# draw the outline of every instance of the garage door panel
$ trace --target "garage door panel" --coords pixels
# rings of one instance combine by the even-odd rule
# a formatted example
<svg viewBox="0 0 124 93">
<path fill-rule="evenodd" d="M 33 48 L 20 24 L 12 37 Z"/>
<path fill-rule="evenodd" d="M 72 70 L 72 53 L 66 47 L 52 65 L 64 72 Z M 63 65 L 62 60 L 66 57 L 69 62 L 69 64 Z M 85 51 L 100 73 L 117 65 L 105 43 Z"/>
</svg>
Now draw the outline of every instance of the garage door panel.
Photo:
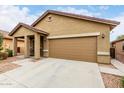
<svg viewBox="0 0 124 93">
<path fill-rule="evenodd" d="M 77 60 L 88 61 L 96 62 L 96 37 L 86 37 L 84 38 L 76 38 L 60 39 L 54 39 L 49 41 L 49 49 L 50 57 L 60 58 L 69 59 Z"/>
</svg>

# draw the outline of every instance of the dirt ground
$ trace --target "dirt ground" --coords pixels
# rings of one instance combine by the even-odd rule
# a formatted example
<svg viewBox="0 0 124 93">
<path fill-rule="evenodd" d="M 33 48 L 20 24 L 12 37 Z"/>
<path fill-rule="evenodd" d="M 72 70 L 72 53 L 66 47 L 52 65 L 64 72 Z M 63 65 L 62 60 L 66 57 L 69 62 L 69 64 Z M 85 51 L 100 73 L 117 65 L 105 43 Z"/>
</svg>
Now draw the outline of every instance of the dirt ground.
<svg viewBox="0 0 124 93">
<path fill-rule="evenodd" d="M 7 72 L 8 71 L 12 70 L 18 67 L 19 67 L 21 66 L 16 64 L 10 63 L 6 63 L 8 62 L 4 63 L 1 63 L 0 66 L 0 74 L 3 73 Z"/>
<path fill-rule="evenodd" d="M 3 73 L 4 73 L 10 70 L 14 69 L 18 67 L 19 67 L 21 66 L 13 63 L 10 63 L 17 60 L 18 60 L 22 59 L 15 56 L 13 57 L 8 57 L 8 58 L 4 60 L 0 60 L 0 74 Z"/>
<path fill-rule="evenodd" d="M 110 74 L 102 73 L 101 74 L 106 88 L 122 88 L 121 79 L 122 77 Z"/>
<path fill-rule="evenodd" d="M 8 57 L 8 58 L 4 60 L 0 60 L 0 65 L 2 63 L 11 62 L 22 59 L 23 58 L 21 58 L 14 56 L 12 57 Z"/>
</svg>

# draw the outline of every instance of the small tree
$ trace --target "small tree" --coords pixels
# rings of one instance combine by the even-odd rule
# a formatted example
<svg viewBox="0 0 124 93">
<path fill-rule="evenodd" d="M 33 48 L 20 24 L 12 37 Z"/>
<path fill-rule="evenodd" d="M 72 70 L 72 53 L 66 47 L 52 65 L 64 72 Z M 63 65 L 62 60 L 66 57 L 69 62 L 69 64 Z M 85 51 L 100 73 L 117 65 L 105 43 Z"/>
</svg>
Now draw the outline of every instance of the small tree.
<svg viewBox="0 0 124 93">
<path fill-rule="evenodd" d="M 3 43 L 3 36 L 0 32 L 0 53 L 3 49 L 2 45 Z"/>
<path fill-rule="evenodd" d="M 117 40 L 124 39 L 124 35 L 121 35 L 117 37 Z"/>
<path fill-rule="evenodd" d="M 3 60 L 7 58 L 8 56 L 9 55 L 5 52 L 1 52 L 3 49 L 2 45 L 3 43 L 3 36 L 4 35 L 0 34 L 0 60 Z"/>
</svg>

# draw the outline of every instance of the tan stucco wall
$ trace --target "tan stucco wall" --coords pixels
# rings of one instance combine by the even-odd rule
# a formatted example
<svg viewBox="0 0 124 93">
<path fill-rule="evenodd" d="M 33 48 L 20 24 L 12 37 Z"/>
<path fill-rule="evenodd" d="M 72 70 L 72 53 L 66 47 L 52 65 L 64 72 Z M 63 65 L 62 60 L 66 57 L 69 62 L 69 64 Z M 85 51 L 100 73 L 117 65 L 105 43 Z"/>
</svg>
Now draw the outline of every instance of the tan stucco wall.
<svg viewBox="0 0 124 93">
<path fill-rule="evenodd" d="M 30 35 L 34 35 L 34 32 L 29 30 L 30 29 L 28 29 L 24 27 L 20 27 L 13 35 L 14 37 L 18 37 Z"/>
<path fill-rule="evenodd" d="M 110 63 L 110 56 L 97 56 L 97 61 L 100 63 Z"/>
<path fill-rule="evenodd" d="M 40 42 L 41 44 L 40 39 L 40 34 L 36 33 L 35 32 L 35 37 L 34 41 L 35 39 L 34 44 L 34 48 L 35 46 L 34 53 L 35 51 L 34 55 L 35 53 L 35 59 L 39 59 L 40 57 Z"/>
<path fill-rule="evenodd" d="M 3 39 L 3 48 L 6 49 L 7 48 L 12 49 L 12 39 Z"/>
<path fill-rule="evenodd" d="M 24 41 L 17 41 L 17 47 L 20 47 L 20 53 L 23 54 L 24 54 Z"/>
<path fill-rule="evenodd" d="M 124 41 L 119 41 L 121 42 L 117 42 L 114 44 L 115 50 L 115 58 L 119 60 L 120 61 L 124 62 L 124 52 L 122 47 L 124 43 Z"/>
<path fill-rule="evenodd" d="M 12 39 L 3 39 L 3 49 L 4 47 L 3 51 L 6 49 L 12 49 Z M 17 47 L 20 47 L 20 53 L 22 53 L 23 55 L 24 51 L 24 41 L 17 41 Z"/>
<path fill-rule="evenodd" d="M 41 21 L 35 26 L 36 28 L 41 29 L 51 34 L 50 35 L 50 36 L 63 35 L 75 34 L 86 33 L 101 32 L 101 34 L 105 34 L 105 38 L 104 39 L 100 36 L 98 36 L 97 41 L 97 53 L 98 51 L 101 52 L 109 52 L 110 48 L 109 33 L 110 35 L 110 27 L 107 25 L 99 23 L 83 20 L 81 20 L 73 18 L 57 15 L 51 14 L 50 14 L 48 15 Z M 103 56 L 97 56 L 98 62 L 103 63 L 109 63 L 110 61 L 110 57 L 108 56 L 109 57 Z M 52 21 L 50 22 L 48 22 L 48 16 L 51 16 L 52 17 Z"/>
</svg>

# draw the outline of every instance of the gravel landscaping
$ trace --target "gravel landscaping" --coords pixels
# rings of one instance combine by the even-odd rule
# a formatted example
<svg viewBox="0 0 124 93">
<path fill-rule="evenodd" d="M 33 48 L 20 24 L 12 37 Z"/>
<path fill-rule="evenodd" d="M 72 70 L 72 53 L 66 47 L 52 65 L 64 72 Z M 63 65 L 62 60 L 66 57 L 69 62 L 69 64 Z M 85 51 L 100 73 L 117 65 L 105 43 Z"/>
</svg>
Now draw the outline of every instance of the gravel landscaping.
<svg viewBox="0 0 124 93">
<path fill-rule="evenodd" d="M 14 57 L 8 57 L 8 58 L 4 60 L 0 60 L 0 65 L 1 63 L 12 62 L 18 60 L 19 60 L 23 59 L 17 56 L 12 56 Z"/>
<path fill-rule="evenodd" d="M 11 62 L 22 59 L 23 58 L 20 58 L 15 56 L 13 57 L 8 57 L 8 58 L 4 60 L 0 60 L 0 74 L 3 73 L 4 73 L 10 70 L 14 69 L 18 67 L 20 67 L 20 65 L 12 63 Z"/>
<path fill-rule="evenodd" d="M 103 81 L 104 83 L 106 88 L 122 88 L 121 81 L 121 79 L 122 77 L 110 74 L 102 73 L 101 72 L 102 79 L 103 77 Z"/>
<path fill-rule="evenodd" d="M 4 73 L 10 70 L 14 69 L 18 67 L 19 67 L 21 66 L 16 64 L 10 63 L 1 63 L 0 66 L 0 74 L 3 73 Z"/>
</svg>

